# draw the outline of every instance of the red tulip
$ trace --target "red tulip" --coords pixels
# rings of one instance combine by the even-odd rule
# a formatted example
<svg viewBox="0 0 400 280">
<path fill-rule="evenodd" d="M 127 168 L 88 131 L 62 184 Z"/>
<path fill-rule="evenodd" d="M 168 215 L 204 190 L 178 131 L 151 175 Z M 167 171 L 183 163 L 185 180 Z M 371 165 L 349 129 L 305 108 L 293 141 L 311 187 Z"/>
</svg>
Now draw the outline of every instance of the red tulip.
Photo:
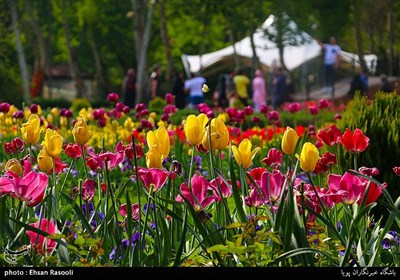
<svg viewBox="0 0 400 280">
<path fill-rule="evenodd" d="M 317 138 L 319 139 L 327 145 L 330 146 L 332 146 L 338 143 L 339 143 L 340 140 L 339 140 L 342 135 L 340 130 L 333 124 L 332 123 L 329 127 L 322 129 L 319 130 L 317 134 Z"/>
<path fill-rule="evenodd" d="M 347 127 L 343 135 L 340 139 L 341 144 L 344 146 L 347 151 L 355 153 L 360 153 L 362 152 L 368 147 L 370 139 L 366 136 L 363 133 L 359 128 L 356 128 L 352 134 L 351 130 Z"/>
</svg>

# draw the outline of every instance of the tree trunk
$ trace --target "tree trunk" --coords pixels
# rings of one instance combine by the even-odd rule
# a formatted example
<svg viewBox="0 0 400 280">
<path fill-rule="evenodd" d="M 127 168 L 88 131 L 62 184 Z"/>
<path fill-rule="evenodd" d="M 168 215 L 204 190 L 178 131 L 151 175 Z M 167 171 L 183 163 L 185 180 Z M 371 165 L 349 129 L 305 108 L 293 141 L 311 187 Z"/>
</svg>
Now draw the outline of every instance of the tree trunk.
<svg viewBox="0 0 400 280">
<path fill-rule="evenodd" d="M 40 27 L 35 17 L 34 12 L 34 8 L 31 0 L 25 0 L 25 4 L 27 8 L 29 15 L 29 22 L 35 35 L 37 40 L 38 52 L 38 56 L 34 66 L 34 71 L 32 79 L 33 86 L 32 91 L 32 95 L 41 94 L 42 91 L 44 75 L 48 77 L 51 76 L 51 70 L 50 72 L 52 61 L 51 55 L 47 49 L 47 44 Z"/>
<path fill-rule="evenodd" d="M 71 42 L 71 33 L 69 23 L 66 15 L 64 13 L 63 18 L 63 22 L 64 32 L 66 39 L 67 52 L 68 54 L 69 69 L 71 77 L 74 82 L 74 86 L 76 90 L 76 97 L 79 98 L 87 97 L 86 95 L 86 91 L 84 83 L 80 76 L 80 71 L 79 66 L 77 60 L 76 47 L 72 47 Z M 66 10 L 66 2 L 64 1 L 62 2 L 64 11 Z"/>
<path fill-rule="evenodd" d="M 228 15 L 224 15 L 224 17 L 227 23 L 227 25 L 229 29 L 229 36 L 231 43 L 232 41 L 233 52 L 233 56 L 235 65 L 235 69 L 236 71 L 240 69 L 241 67 L 241 62 L 239 57 L 237 54 L 236 48 L 235 45 L 237 41 L 236 34 L 232 25 L 232 23 Z"/>
<path fill-rule="evenodd" d="M 10 7 L 11 15 L 12 26 L 14 33 L 15 38 L 15 42 L 17 50 L 18 60 L 20 68 L 22 81 L 23 85 L 23 91 L 24 101 L 26 104 L 30 104 L 31 102 L 29 87 L 29 81 L 26 61 L 24 52 L 20 38 L 20 32 L 18 26 L 18 16 L 17 12 L 16 1 L 12 0 L 8 0 L 8 3 Z"/>
<path fill-rule="evenodd" d="M 148 79 L 146 70 L 147 62 L 147 55 L 148 47 L 150 39 L 151 32 L 152 22 L 154 8 L 154 4 L 152 1 L 147 9 L 147 13 L 145 25 L 145 29 L 143 35 L 142 43 L 139 49 L 139 57 L 137 69 L 137 79 L 136 84 L 137 88 L 136 103 L 140 103 L 142 102 L 147 103 L 150 97 L 146 95 L 147 81 Z"/>
<path fill-rule="evenodd" d="M 249 35 L 251 44 L 252 51 L 253 53 L 252 59 L 252 63 L 253 73 L 259 66 L 259 59 L 257 55 L 256 48 L 254 40 L 254 35 L 255 29 L 254 31 L 253 29 L 249 31 Z"/>
<path fill-rule="evenodd" d="M 143 36 L 144 32 L 144 23 L 145 21 L 144 16 L 144 12 L 146 9 L 146 0 L 131 0 L 133 12 L 134 12 L 134 35 L 135 49 L 136 61 L 138 62 L 140 59 L 140 49 L 142 45 Z"/>
<path fill-rule="evenodd" d="M 394 74 L 393 72 L 394 68 L 393 66 L 395 61 L 394 56 L 394 42 L 395 38 L 394 29 L 394 24 L 393 5 L 393 0 L 390 0 L 389 3 L 389 13 L 388 17 L 389 27 L 389 75 L 393 75 Z"/>
<path fill-rule="evenodd" d="M 167 23 L 167 18 L 165 6 L 165 0 L 161 0 L 160 3 L 160 11 L 161 23 L 160 30 L 161 36 L 164 46 L 164 51 L 167 59 L 166 76 L 165 74 L 166 79 L 167 89 L 170 89 L 172 86 L 172 77 L 174 69 L 173 58 L 171 52 L 171 47 L 169 38 L 168 34 Z"/>
<path fill-rule="evenodd" d="M 284 59 L 284 50 L 285 46 L 283 41 L 283 37 L 285 26 L 283 26 L 284 24 L 283 16 L 281 13 L 276 19 L 276 25 L 277 39 L 276 43 L 278 48 L 280 65 L 281 65 L 284 70 L 287 71 L 287 67 L 286 67 Z"/>
<path fill-rule="evenodd" d="M 103 96 L 102 92 L 106 89 L 105 82 L 106 80 L 103 74 L 103 69 L 100 55 L 96 42 L 93 37 L 93 33 L 91 28 L 90 28 L 87 33 L 88 38 L 88 42 L 92 51 L 93 57 L 95 64 L 96 73 L 95 74 L 95 85 L 94 90 L 92 94 L 95 99 L 100 99 L 99 97 Z"/>
<path fill-rule="evenodd" d="M 367 66 L 364 57 L 363 43 L 363 39 L 361 29 L 361 22 L 360 13 L 358 12 L 354 12 L 354 20 L 355 34 L 357 50 L 357 53 L 359 60 L 360 65 L 362 69 L 367 70 Z M 361 9 L 358 2 L 354 0 L 353 7 L 353 11 L 360 11 Z"/>
</svg>

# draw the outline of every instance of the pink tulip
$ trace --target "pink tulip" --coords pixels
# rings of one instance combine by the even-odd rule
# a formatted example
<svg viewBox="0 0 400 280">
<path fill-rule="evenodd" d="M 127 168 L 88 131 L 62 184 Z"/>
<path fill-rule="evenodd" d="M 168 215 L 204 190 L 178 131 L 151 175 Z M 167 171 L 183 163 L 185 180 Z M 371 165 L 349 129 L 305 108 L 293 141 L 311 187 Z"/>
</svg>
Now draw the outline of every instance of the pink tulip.
<svg viewBox="0 0 400 280">
<path fill-rule="evenodd" d="M 191 188 L 189 188 L 187 184 L 183 183 L 181 184 L 180 189 L 182 196 L 180 194 L 176 197 L 176 201 L 180 202 L 184 201 L 183 197 L 185 197 L 193 207 L 196 212 L 199 213 L 203 211 L 203 208 L 205 208 L 218 199 L 213 194 L 209 194 L 208 191 L 213 189 L 208 181 L 203 177 L 195 173 L 191 180 Z"/>
<path fill-rule="evenodd" d="M 107 100 L 112 103 L 116 103 L 118 101 L 119 97 L 120 96 L 116 93 L 109 93 L 107 97 Z"/>
<path fill-rule="evenodd" d="M 25 231 L 29 237 L 30 241 L 32 247 L 36 249 L 39 253 L 44 254 L 44 250 L 45 248 L 48 253 L 51 253 L 54 248 L 55 248 L 57 244 L 55 240 L 48 238 L 33 231 L 29 230 Z M 49 234 L 50 235 L 58 234 L 59 232 L 55 223 L 51 220 L 49 221 L 45 218 L 42 219 L 42 220 L 35 223 L 28 224 L 31 226 L 39 229 Z"/>
<path fill-rule="evenodd" d="M 221 177 L 217 177 L 217 178 L 210 181 L 210 184 L 213 189 L 214 194 L 217 199 L 217 201 L 221 201 L 222 200 L 218 187 L 218 185 L 220 189 L 223 197 L 226 198 L 230 197 L 233 194 L 231 180 L 224 181 Z M 240 183 L 238 180 L 236 183 L 238 187 L 239 189 L 240 187 Z"/>
<path fill-rule="evenodd" d="M 140 217 L 140 209 L 139 204 L 135 203 L 136 204 L 132 204 L 131 207 L 132 220 L 138 221 Z M 125 217 L 128 215 L 127 208 L 126 204 L 122 204 L 120 207 L 119 212 L 119 214 Z"/>
<path fill-rule="evenodd" d="M 38 204 L 42 201 L 44 194 L 46 188 L 48 183 L 48 177 L 45 173 L 41 172 L 37 173 L 33 171 L 29 171 L 20 178 L 15 173 L 11 172 L 6 172 L 4 176 L 0 177 L 0 193 L 3 194 L 10 193 L 11 196 L 21 201 L 26 201 L 26 205 L 30 207 L 36 206 Z M 26 170 L 23 171 L 26 172 Z"/>
<path fill-rule="evenodd" d="M 278 167 L 282 165 L 283 157 L 283 156 L 282 152 L 275 148 L 271 148 L 268 152 L 267 157 L 266 156 L 263 160 L 262 158 L 262 162 L 272 167 Z"/>
<path fill-rule="evenodd" d="M 82 187 L 82 199 L 85 201 L 92 201 L 93 198 L 95 194 L 95 191 L 96 181 L 95 181 L 91 179 L 86 179 L 83 184 Z"/>
<path fill-rule="evenodd" d="M 165 100 L 167 104 L 173 104 L 174 102 L 174 95 L 170 93 L 167 93 L 165 96 Z"/>
<path fill-rule="evenodd" d="M 138 175 L 139 179 L 143 182 L 146 189 L 155 192 L 159 191 L 164 185 L 166 182 L 168 178 L 169 173 L 166 171 L 161 169 L 155 168 L 149 168 L 151 169 L 144 168 L 140 168 L 138 171 Z"/>
</svg>

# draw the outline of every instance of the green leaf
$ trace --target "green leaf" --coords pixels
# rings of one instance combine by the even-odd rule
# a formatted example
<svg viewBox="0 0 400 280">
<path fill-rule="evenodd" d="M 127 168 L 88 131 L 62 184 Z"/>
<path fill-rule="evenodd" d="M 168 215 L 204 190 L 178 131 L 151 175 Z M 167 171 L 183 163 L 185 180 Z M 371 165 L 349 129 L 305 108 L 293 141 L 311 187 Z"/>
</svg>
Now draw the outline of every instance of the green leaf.
<svg viewBox="0 0 400 280">
<path fill-rule="evenodd" d="M 207 249 L 208 252 L 218 252 L 223 251 L 223 252 L 227 251 L 227 247 L 221 244 L 216 244 L 218 245 L 215 245 Z"/>
<path fill-rule="evenodd" d="M 85 242 L 85 238 L 81 236 L 79 236 L 75 239 L 74 244 L 75 244 L 79 246 L 83 246 Z"/>
<path fill-rule="evenodd" d="M 77 204 L 68 196 L 63 193 L 60 193 L 69 204 L 73 205 L 73 209 L 74 209 L 76 214 L 79 218 L 82 223 L 82 224 L 85 229 L 89 234 L 92 237 L 94 237 L 94 234 L 91 227 L 88 222 L 85 216 Z"/>
</svg>

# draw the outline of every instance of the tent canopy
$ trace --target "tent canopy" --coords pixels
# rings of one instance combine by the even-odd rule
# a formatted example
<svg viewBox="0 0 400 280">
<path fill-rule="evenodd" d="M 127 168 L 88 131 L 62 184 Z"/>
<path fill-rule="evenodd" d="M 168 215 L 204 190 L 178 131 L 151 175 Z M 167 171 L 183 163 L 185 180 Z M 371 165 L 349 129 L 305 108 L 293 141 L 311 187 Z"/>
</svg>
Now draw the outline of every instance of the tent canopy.
<svg viewBox="0 0 400 280">
<path fill-rule="evenodd" d="M 200 55 L 191 55 L 183 54 L 181 58 L 187 73 L 192 72 L 199 72 L 204 70 L 229 57 L 233 57 L 236 49 L 236 54 L 240 57 L 253 58 L 250 37 L 248 36 L 234 44 L 216 51 Z M 317 41 L 306 32 L 301 32 L 297 40 L 306 42 L 297 46 L 285 46 L 283 59 L 288 70 L 290 71 L 298 67 L 304 63 L 321 55 L 321 48 Z M 269 40 L 265 35 L 264 30 L 269 29 L 272 33 L 274 28 L 271 24 L 271 18 L 273 21 L 273 15 L 270 15 L 258 29 L 253 34 L 256 52 L 260 62 L 262 64 L 269 68 L 275 64 L 279 63 L 279 51 L 275 43 Z M 354 66 L 359 67 L 359 62 L 358 55 L 348 52 L 342 50 L 341 56 L 341 60 L 348 63 L 352 63 Z M 373 54 L 363 56 L 371 73 L 375 71 L 377 56 Z M 295 22 L 291 21 L 292 28 L 297 29 Z"/>
</svg>

